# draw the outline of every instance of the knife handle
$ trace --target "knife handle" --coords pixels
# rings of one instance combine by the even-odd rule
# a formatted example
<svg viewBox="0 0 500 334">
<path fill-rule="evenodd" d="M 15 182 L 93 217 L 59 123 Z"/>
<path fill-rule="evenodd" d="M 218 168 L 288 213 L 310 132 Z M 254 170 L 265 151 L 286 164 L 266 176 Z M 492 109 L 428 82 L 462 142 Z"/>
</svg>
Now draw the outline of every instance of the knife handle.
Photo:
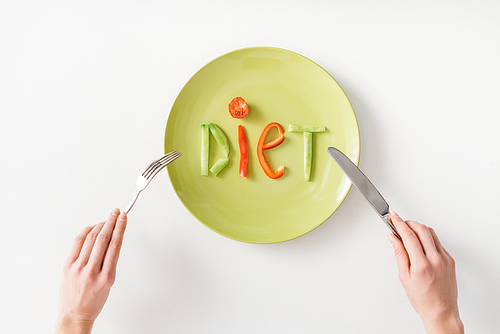
<svg viewBox="0 0 500 334">
<path fill-rule="evenodd" d="M 388 212 L 381 216 L 382 219 L 388 227 L 398 239 L 402 242 L 404 242 L 403 241 L 400 235 L 397 231 L 395 227 L 392 222 L 389 221 L 390 216 L 390 212 Z"/>
</svg>

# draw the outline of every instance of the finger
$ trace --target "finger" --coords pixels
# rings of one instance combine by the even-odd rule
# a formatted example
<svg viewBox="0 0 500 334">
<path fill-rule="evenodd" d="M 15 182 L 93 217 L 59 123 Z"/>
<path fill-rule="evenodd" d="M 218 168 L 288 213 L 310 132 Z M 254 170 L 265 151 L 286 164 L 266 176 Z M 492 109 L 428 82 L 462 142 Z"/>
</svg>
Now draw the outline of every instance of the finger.
<svg viewBox="0 0 500 334">
<path fill-rule="evenodd" d="M 453 259 L 453 258 L 446 248 L 445 249 L 442 243 L 441 245 L 441 240 L 440 242 L 435 231 L 433 230 L 435 229 L 431 229 L 431 233 L 433 233 L 436 237 L 436 239 L 439 244 L 439 246 L 445 255 L 446 254 L 449 258 Z"/>
<path fill-rule="evenodd" d="M 105 256 L 102 268 L 102 272 L 109 277 L 114 277 L 121 248 L 125 231 L 127 224 L 127 216 L 125 212 L 122 212 L 118 218 L 117 222 L 113 231 L 111 239 Z"/>
<path fill-rule="evenodd" d="M 410 261 L 411 265 L 418 263 L 418 261 L 425 260 L 425 254 L 419 239 L 415 232 L 396 214 L 398 213 L 392 212 L 390 217 L 391 221 L 395 226 L 403 240 L 404 246 L 408 254 Z"/>
<path fill-rule="evenodd" d="M 94 247 L 92 249 L 89 260 L 89 264 L 95 271 L 99 271 L 104 258 L 105 253 L 111 238 L 112 233 L 116 223 L 120 210 L 115 208 L 110 214 L 104 225 L 98 235 L 95 241 Z"/>
<path fill-rule="evenodd" d="M 94 226 L 86 227 L 78 234 L 73 243 L 71 247 L 70 251 L 66 260 L 66 264 L 71 264 L 75 262 L 78 258 L 80 254 L 83 245 L 87 236 L 93 228 L 95 225 Z"/>
<path fill-rule="evenodd" d="M 391 243 L 393 247 L 400 277 L 400 279 L 405 279 L 409 276 L 410 268 L 410 260 L 403 244 L 395 235 L 391 233 L 388 236 Z"/>
<path fill-rule="evenodd" d="M 421 224 L 414 221 L 406 221 L 407 225 L 416 233 L 424 251 L 425 255 L 433 255 L 437 254 L 437 250 L 434 241 L 434 239 L 429 229 L 426 225 Z"/>
<path fill-rule="evenodd" d="M 450 258 L 451 256 L 451 255 L 443 246 L 442 248 L 445 254 L 449 256 Z"/>
<path fill-rule="evenodd" d="M 78 262 L 80 266 L 85 266 L 88 262 L 90 255 L 96 239 L 98 235 L 104 224 L 104 222 L 101 222 L 94 226 L 91 231 L 87 234 L 78 259 L 77 262 Z"/>
<path fill-rule="evenodd" d="M 445 253 L 444 247 L 442 245 L 434 229 L 430 227 L 429 226 L 429 230 L 433 238 L 436 248 L 439 253 Z"/>
</svg>

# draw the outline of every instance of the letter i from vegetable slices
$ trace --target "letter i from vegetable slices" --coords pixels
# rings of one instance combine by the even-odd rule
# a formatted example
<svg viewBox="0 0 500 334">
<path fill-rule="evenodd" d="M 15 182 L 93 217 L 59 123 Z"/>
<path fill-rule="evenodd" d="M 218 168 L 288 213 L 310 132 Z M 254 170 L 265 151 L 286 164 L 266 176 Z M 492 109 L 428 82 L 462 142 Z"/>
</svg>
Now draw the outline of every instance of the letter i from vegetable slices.
<svg viewBox="0 0 500 334">
<path fill-rule="evenodd" d="M 248 154 L 247 141 L 243 126 L 239 124 L 238 129 L 238 140 L 240 152 L 240 158 L 239 175 L 242 177 L 247 177 Z"/>
</svg>

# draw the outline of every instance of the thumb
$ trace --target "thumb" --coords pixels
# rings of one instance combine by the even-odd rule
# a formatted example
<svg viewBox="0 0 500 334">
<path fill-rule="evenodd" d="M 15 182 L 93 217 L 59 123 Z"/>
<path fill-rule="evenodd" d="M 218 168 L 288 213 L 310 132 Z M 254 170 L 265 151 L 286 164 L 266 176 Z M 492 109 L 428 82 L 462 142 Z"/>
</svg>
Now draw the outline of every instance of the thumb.
<svg viewBox="0 0 500 334">
<path fill-rule="evenodd" d="M 398 225 L 401 229 L 402 226 L 406 225 L 406 224 L 402 218 L 394 211 L 392 211 L 389 217 L 388 222 L 394 229 L 396 232 L 396 236 L 398 233 L 401 237 L 401 234 L 397 227 Z M 398 239 L 402 240 L 399 238 L 398 238 Z"/>
<path fill-rule="evenodd" d="M 392 211 L 390 215 L 389 220 L 394 223 L 396 223 L 394 222 L 401 223 L 405 221 L 394 211 Z"/>
</svg>

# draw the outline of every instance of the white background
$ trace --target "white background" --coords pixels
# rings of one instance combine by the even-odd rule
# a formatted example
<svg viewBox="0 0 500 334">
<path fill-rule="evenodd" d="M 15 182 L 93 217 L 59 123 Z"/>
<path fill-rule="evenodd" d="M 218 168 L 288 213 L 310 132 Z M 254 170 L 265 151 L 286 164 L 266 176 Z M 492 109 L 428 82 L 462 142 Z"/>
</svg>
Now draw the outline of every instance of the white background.
<svg viewBox="0 0 500 334">
<path fill-rule="evenodd" d="M 500 222 L 498 218 L 500 143 L 500 3 L 496 1 L 255 1 L 3 1 L 0 5 L 0 197 L 1 209 L 0 253 L 0 332 L 5 333 L 50 333 L 53 329 L 61 267 L 74 237 L 82 228 L 105 219 L 113 207 L 125 208 L 132 196 L 137 175 L 149 162 L 163 154 L 163 136 L 170 108 L 185 83 L 200 67 L 221 54 L 247 46 L 275 46 L 295 51 L 315 61 L 331 73 L 347 93 L 358 118 L 362 142 L 360 166 L 400 216 L 433 226 L 457 262 L 461 316 L 469 333 L 497 333 L 500 326 Z M 318 229 L 294 241 L 271 245 L 253 245 L 233 241 L 210 231 L 189 214 L 177 198 L 166 173 L 161 173 L 142 195 L 131 213 L 115 286 L 95 326 L 94 333 L 423 333 L 423 327 L 398 282 L 396 265 L 385 227 L 355 187 L 336 213 Z"/>
</svg>

